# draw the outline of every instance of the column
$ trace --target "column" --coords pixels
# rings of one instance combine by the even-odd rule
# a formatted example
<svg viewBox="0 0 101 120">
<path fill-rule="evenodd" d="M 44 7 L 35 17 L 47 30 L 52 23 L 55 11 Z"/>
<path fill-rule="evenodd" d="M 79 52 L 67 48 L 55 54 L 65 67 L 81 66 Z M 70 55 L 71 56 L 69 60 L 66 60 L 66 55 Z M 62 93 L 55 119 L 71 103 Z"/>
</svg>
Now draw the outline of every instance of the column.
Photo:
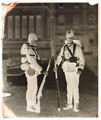
<svg viewBox="0 0 101 120">
<path fill-rule="evenodd" d="M 51 28 L 50 35 L 50 39 L 51 51 L 51 56 L 54 57 L 55 55 L 55 50 L 54 46 L 55 38 L 55 18 L 52 14 L 50 17 L 51 22 L 50 20 Z"/>
<path fill-rule="evenodd" d="M 22 38 L 27 38 L 27 17 L 28 16 L 24 15 L 22 17 Z"/>
<path fill-rule="evenodd" d="M 8 39 L 13 39 L 13 16 L 8 16 Z"/>
<path fill-rule="evenodd" d="M 20 38 L 20 16 L 15 16 L 15 38 L 18 39 Z"/>
</svg>

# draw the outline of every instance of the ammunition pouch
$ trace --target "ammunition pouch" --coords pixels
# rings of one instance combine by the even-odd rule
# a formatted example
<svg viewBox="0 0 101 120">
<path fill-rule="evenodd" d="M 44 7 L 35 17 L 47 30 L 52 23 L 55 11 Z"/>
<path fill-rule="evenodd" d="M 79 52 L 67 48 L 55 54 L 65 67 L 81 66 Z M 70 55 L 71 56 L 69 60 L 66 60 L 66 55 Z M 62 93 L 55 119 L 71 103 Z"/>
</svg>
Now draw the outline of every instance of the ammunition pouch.
<svg viewBox="0 0 101 120">
<path fill-rule="evenodd" d="M 78 58 L 76 57 L 70 57 L 69 60 L 70 62 L 74 62 L 77 63 Z"/>
<path fill-rule="evenodd" d="M 71 63 L 76 63 L 76 67 L 80 66 L 79 65 L 77 61 L 78 61 L 78 58 L 76 57 L 71 57 L 68 59 L 66 59 L 63 55 L 62 57 L 62 63 L 66 62 L 64 61 L 69 61 Z"/>
<path fill-rule="evenodd" d="M 35 75 L 35 70 L 33 68 L 29 67 L 28 71 L 27 69 L 27 73 L 30 77 L 31 76 Z"/>
</svg>

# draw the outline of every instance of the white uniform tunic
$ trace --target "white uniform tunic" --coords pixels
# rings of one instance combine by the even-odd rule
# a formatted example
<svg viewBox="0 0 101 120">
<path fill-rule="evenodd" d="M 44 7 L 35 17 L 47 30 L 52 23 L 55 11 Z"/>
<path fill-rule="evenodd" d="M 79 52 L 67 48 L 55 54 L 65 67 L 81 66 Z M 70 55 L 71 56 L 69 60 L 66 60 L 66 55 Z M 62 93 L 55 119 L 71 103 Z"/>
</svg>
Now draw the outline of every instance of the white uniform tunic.
<svg viewBox="0 0 101 120">
<path fill-rule="evenodd" d="M 35 106 L 36 104 L 36 100 L 37 88 L 38 90 L 37 85 L 37 76 L 41 73 L 42 69 L 42 68 L 37 62 L 37 61 L 39 58 L 39 56 L 37 50 L 34 48 L 36 47 L 30 46 L 29 45 L 27 49 L 26 52 L 27 50 L 26 55 L 23 51 L 22 53 L 24 53 L 26 57 L 25 58 L 27 60 L 24 61 L 24 56 L 22 59 L 22 66 L 25 65 L 26 66 L 26 64 L 30 66 L 26 67 L 25 71 L 25 74 L 27 78 L 27 88 L 26 95 L 27 107 Z M 35 72 L 35 74 L 31 76 L 27 73 L 27 71 L 29 67 L 33 69 Z"/>
<path fill-rule="evenodd" d="M 62 48 L 57 58 L 56 63 L 58 65 L 60 64 L 62 60 L 62 56 L 65 56 L 63 57 L 67 60 L 63 62 L 62 65 L 63 72 L 64 72 L 67 84 L 67 104 L 72 104 L 72 100 L 74 97 L 74 104 L 79 103 L 79 87 L 78 89 L 79 85 L 79 76 L 81 75 L 77 74 L 78 68 L 81 68 L 82 70 L 84 69 L 85 61 L 83 54 L 83 53 L 80 46 L 77 44 L 76 45 L 75 52 L 74 56 L 78 58 L 78 59 L 77 63 L 73 62 L 70 62 L 69 59 L 71 56 L 70 51 L 69 53 L 68 49 L 64 50 L 64 46 L 67 44 L 65 44 Z M 73 49 L 74 43 L 73 43 L 69 45 L 68 46 L 72 53 L 73 53 Z M 75 65 L 79 64 L 78 65 L 78 66 Z"/>
</svg>

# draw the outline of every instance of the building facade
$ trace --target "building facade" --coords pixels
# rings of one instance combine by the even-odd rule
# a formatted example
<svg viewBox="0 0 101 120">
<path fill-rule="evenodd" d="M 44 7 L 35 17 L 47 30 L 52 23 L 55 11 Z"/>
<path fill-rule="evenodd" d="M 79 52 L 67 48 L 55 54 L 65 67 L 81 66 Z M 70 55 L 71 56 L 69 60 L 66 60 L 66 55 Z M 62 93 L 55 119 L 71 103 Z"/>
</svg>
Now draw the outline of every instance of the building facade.
<svg viewBox="0 0 101 120">
<path fill-rule="evenodd" d="M 26 42 L 27 42 L 27 38 L 29 33 L 34 32 L 36 33 L 39 39 L 38 49 L 42 60 L 47 60 L 55 56 L 59 53 L 61 46 L 64 44 L 65 36 L 67 28 L 72 28 L 74 31 L 75 35 L 75 39 L 80 39 L 84 53 L 89 53 L 96 54 L 97 56 L 98 50 L 98 5 L 91 6 L 87 3 L 19 3 L 12 11 L 8 13 L 5 19 L 5 37 L 3 41 L 3 52 L 7 54 L 9 58 L 10 57 L 18 57 L 20 60 L 20 49 L 22 44 Z"/>
<path fill-rule="evenodd" d="M 75 3 L 59 3 L 61 4 L 56 4 L 56 17 L 55 15 L 56 20 L 55 39 L 59 42 L 57 42 L 60 46 L 60 48 L 62 43 L 63 45 L 63 41 L 64 41 L 67 28 L 71 27 L 74 31 L 75 35 L 75 39 L 79 39 L 81 41 L 82 47 L 85 53 L 90 53 L 97 54 L 98 40 L 98 5 L 90 6 L 89 4 L 79 3 L 73 4 Z"/>
</svg>

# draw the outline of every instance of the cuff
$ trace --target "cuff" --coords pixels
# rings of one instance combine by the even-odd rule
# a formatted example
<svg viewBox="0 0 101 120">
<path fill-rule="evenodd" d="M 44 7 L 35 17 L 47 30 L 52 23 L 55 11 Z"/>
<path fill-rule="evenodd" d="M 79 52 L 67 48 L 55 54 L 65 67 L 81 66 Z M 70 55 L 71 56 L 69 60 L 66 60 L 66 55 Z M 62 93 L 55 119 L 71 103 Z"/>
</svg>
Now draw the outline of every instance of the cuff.
<svg viewBox="0 0 101 120">
<path fill-rule="evenodd" d="M 44 74 L 45 70 L 43 70 L 42 69 L 41 74 Z"/>
<path fill-rule="evenodd" d="M 80 68 L 77 68 L 79 69 L 77 70 L 82 72 L 84 70 Z"/>
</svg>

